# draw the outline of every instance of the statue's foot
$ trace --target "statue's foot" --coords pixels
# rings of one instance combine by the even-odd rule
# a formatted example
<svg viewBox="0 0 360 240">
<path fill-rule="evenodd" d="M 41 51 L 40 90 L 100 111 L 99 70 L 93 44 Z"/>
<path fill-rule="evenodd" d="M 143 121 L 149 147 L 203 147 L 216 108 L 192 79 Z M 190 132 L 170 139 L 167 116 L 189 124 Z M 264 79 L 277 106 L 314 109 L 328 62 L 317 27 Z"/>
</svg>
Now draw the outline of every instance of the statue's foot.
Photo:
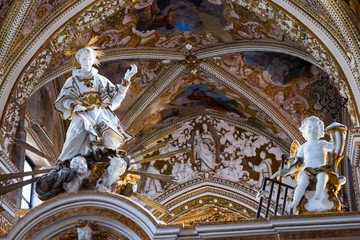
<svg viewBox="0 0 360 240">
<path fill-rule="evenodd" d="M 296 208 L 297 207 L 299 203 L 295 202 L 296 201 L 292 201 L 289 206 L 291 208 Z"/>
<path fill-rule="evenodd" d="M 320 200 L 321 196 L 321 194 L 315 194 L 314 197 L 315 200 Z"/>
</svg>

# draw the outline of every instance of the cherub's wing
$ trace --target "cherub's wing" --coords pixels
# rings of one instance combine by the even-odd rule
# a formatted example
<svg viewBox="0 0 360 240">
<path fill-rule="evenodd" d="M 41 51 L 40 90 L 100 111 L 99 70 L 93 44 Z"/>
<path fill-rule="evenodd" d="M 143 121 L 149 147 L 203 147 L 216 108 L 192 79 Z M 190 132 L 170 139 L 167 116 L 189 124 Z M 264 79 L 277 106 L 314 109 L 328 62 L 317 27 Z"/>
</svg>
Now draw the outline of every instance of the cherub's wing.
<svg viewBox="0 0 360 240">
<path fill-rule="evenodd" d="M 291 145 L 290 154 L 290 158 L 295 157 L 297 154 L 298 150 L 300 146 L 299 142 L 296 140 L 294 140 Z"/>
</svg>

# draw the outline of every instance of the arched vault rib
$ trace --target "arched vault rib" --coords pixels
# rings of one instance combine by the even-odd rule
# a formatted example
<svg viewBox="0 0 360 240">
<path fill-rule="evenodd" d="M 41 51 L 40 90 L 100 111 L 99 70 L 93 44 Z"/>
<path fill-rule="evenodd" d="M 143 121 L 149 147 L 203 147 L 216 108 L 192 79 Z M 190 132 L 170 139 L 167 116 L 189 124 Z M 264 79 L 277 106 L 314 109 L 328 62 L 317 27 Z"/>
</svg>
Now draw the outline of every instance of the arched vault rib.
<svg viewBox="0 0 360 240">
<path fill-rule="evenodd" d="M 311 55 L 294 47 L 274 42 L 254 41 L 242 41 L 240 42 L 228 43 L 194 51 L 194 55 L 198 59 L 203 59 L 222 55 L 247 51 L 262 51 L 282 53 L 297 57 L 309 62 L 321 68 Z M 186 56 L 186 52 L 181 51 L 177 51 L 157 49 L 150 49 L 143 48 L 139 49 L 116 49 L 109 51 L 104 51 L 104 55 L 99 59 L 100 63 L 105 62 L 127 59 L 156 59 L 176 61 L 184 60 Z M 45 84 L 54 79 L 70 71 L 75 68 L 70 63 L 66 63 L 54 68 L 43 76 L 39 82 L 40 83 L 31 94 L 32 94 Z"/>
<path fill-rule="evenodd" d="M 245 41 L 229 43 L 225 44 L 198 50 L 193 53 L 198 59 L 202 59 L 219 56 L 220 55 L 236 53 L 247 51 L 274 52 L 286 54 L 297 57 L 313 64 L 322 69 L 318 62 L 309 54 L 303 50 L 296 48 L 292 46 L 281 43 L 265 41 L 250 40 L 252 41 Z"/>
<path fill-rule="evenodd" d="M 248 86 L 241 81 L 236 78 L 220 67 L 215 64 L 208 61 L 200 63 L 200 68 L 205 71 L 212 75 L 221 81 L 221 83 L 227 86 L 241 95 L 251 102 L 252 102 L 268 115 L 273 122 L 275 123 L 289 135 L 291 139 L 295 139 L 303 143 L 303 138 L 298 129 L 276 108 L 267 101 Z"/>
<path fill-rule="evenodd" d="M 302 142 L 303 138 L 297 128 L 293 126 L 289 120 L 273 106 L 260 96 L 248 86 L 242 83 L 223 69 L 210 62 L 203 62 L 199 65 L 201 69 L 209 73 L 218 79 L 222 83 L 252 102 L 262 110 L 282 129 L 286 132 L 291 139 L 295 139 Z M 182 63 L 174 63 L 169 70 L 157 79 L 155 79 L 138 100 L 134 103 L 126 114 L 121 120 L 122 123 L 125 128 L 129 128 L 140 116 L 143 111 L 150 106 L 152 102 L 162 94 L 176 79 L 186 68 Z"/>
<path fill-rule="evenodd" d="M 15 44 L 17 40 L 28 16 L 34 8 L 39 0 L 36 1 L 32 0 L 25 0 L 23 1 L 16 1 L 11 4 L 9 11 L 6 16 L 7 16 L 2 23 L 2 27 L 0 33 L 0 43 L 1 49 L 0 60 L 0 64 L 7 60 L 6 57 L 12 51 Z"/>
<path fill-rule="evenodd" d="M 167 89 L 175 79 L 183 73 L 187 69 L 184 65 L 180 63 L 176 63 L 170 67 L 169 70 L 157 79 L 152 81 L 146 90 L 127 112 L 125 116 L 120 120 L 125 128 L 129 128 L 131 125 L 149 105 Z"/>
<path fill-rule="evenodd" d="M 272 2 L 288 13 L 293 18 L 304 25 L 316 38 L 322 46 L 331 57 L 330 57 L 340 69 L 340 71 L 345 75 L 345 82 L 341 82 L 335 78 L 338 82 L 334 82 L 338 85 L 343 85 L 340 91 L 343 95 L 350 97 L 350 109 L 353 123 L 358 126 L 359 124 L 360 86 L 359 76 L 355 77 L 356 73 L 355 65 L 359 66 L 360 63 L 355 61 L 354 64 L 355 66 L 351 67 L 351 59 L 347 56 L 348 50 L 346 44 L 345 46 L 341 45 L 328 29 L 326 29 L 305 12 L 295 5 L 292 1 L 286 0 L 273 0 Z M 339 15 L 334 9 L 334 7 L 327 1 L 321 1 L 323 6 L 326 5 L 327 12 L 332 12 L 332 14 Z M 347 40 L 347 44 L 351 46 L 358 46 L 352 38 Z M 354 59 L 359 59 L 359 54 L 354 50 Z M 335 27 L 341 27 L 343 23 L 342 23 Z M 326 71 L 332 75 L 334 74 L 332 72 Z M 346 35 L 344 32 L 342 36 Z"/>
</svg>

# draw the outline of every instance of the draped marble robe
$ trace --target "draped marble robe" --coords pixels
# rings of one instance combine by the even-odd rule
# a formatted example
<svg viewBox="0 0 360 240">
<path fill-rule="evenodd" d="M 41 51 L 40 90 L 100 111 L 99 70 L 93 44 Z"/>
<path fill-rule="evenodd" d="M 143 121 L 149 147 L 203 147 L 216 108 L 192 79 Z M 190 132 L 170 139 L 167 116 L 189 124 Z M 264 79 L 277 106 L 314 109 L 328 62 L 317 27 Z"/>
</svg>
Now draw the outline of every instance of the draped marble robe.
<svg viewBox="0 0 360 240">
<path fill-rule="evenodd" d="M 114 85 L 106 78 L 98 73 L 97 69 L 92 68 L 91 74 L 86 75 L 82 74 L 80 69 L 73 70 L 73 76 L 68 79 L 64 85 L 57 99 L 54 104 L 55 109 L 60 113 L 63 119 L 72 120 L 66 134 L 66 139 L 61 153 L 57 161 L 62 162 L 66 160 L 70 160 L 77 155 L 88 155 L 92 150 L 92 145 L 94 143 L 90 136 L 95 136 L 99 142 L 97 144 L 106 148 L 117 149 L 123 143 L 133 138 L 124 131 L 120 124 L 119 120 L 113 111 L 119 107 L 126 94 L 129 87 L 125 81 L 120 85 Z M 73 109 L 76 103 L 86 108 L 86 111 L 74 113 Z"/>
</svg>

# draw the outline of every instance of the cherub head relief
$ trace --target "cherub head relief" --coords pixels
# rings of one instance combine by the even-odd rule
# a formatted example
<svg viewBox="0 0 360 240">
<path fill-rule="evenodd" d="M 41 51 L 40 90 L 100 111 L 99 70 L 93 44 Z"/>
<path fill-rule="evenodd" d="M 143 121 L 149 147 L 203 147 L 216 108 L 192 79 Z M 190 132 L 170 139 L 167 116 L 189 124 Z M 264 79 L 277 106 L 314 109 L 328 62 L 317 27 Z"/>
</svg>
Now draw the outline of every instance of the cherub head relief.
<svg viewBox="0 0 360 240">
<path fill-rule="evenodd" d="M 84 174 L 88 173 L 88 167 L 87 162 L 85 158 L 81 156 L 77 156 L 72 159 L 70 163 L 70 168 L 74 171 L 79 175 L 86 175 Z"/>
<path fill-rule="evenodd" d="M 324 123 L 318 117 L 312 116 L 304 119 L 300 128 L 301 133 L 302 131 L 303 136 L 307 141 L 312 140 L 318 140 L 322 137 L 324 136 Z"/>
</svg>

